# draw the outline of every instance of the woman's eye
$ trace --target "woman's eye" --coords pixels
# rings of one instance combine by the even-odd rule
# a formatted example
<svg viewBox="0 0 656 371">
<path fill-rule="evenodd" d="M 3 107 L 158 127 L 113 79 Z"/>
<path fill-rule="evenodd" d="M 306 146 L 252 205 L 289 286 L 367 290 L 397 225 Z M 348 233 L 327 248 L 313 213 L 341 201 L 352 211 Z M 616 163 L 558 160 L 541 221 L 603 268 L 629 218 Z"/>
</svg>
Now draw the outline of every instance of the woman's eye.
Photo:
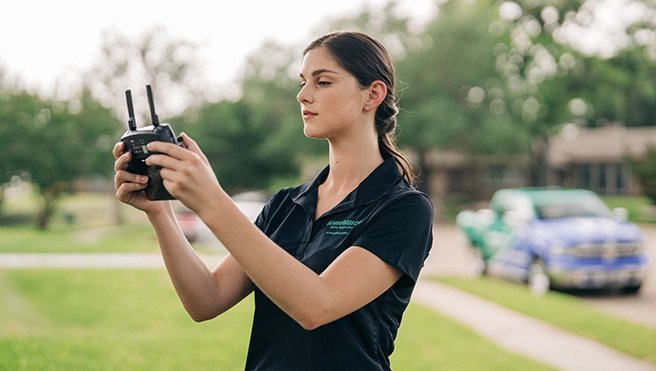
<svg viewBox="0 0 656 371">
<path fill-rule="evenodd" d="M 332 84 L 332 82 L 328 81 L 318 81 L 315 83 L 319 86 L 328 86 Z M 300 83 L 299 88 L 302 88 L 306 86 L 308 82 L 304 81 Z"/>
</svg>

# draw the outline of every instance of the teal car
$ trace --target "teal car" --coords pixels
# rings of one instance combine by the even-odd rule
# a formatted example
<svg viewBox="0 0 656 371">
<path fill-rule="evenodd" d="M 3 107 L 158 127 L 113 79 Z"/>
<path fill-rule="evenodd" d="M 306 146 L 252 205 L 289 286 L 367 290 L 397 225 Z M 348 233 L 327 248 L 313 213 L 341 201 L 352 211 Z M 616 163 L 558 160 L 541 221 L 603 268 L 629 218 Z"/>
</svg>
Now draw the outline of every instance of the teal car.
<svg viewBox="0 0 656 371">
<path fill-rule="evenodd" d="M 568 188 L 508 188 L 497 191 L 491 199 L 488 208 L 476 211 L 464 210 L 457 215 L 456 224 L 466 237 L 476 256 L 476 268 L 478 272 L 527 283 L 534 295 L 542 295 L 552 287 L 566 289 L 616 288 L 632 294 L 638 293 L 651 260 L 644 247 L 644 236 L 638 226 L 626 220 L 627 214 L 626 209 L 619 208 L 610 210 L 597 194 L 589 190 Z"/>
</svg>

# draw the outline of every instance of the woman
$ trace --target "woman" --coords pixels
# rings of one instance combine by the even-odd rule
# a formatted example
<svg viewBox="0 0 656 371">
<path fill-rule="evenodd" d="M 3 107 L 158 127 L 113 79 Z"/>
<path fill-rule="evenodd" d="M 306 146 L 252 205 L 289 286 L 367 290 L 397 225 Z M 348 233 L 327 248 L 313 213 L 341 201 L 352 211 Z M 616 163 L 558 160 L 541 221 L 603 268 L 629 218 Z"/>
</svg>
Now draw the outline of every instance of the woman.
<svg viewBox="0 0 656 371">
<path fill-rule="evenodd" d="M 300 74 L 301 88 L 298 94 L 306 137 L 327 139 L 330 150 L 329 165 L 310 183 L 281 190 L 268 202 L 254 224 L 243 215 L 221 187 L 203 153 L 194 141 L 183 134 L 185 149 L 170 143 L 152 142 L 148 146 L 151 151 L 162 153 L 148 157 L 147 164 L 162 166 L 161 175 L 168 191 L 198 215 L 221 241 L 229 253 L 216 268 L 209 270 L 184 238 L 169 203 L 148 201 L 142 191 L 148 178 L 125 172 L 131 154 L 122 154 L 122 143 L 114 147 L 117 198 L 145 212 L 155 231 L 166 266 L 175 288 L 185 308 L 195 321 L 212 319 L 230 308 L 254 291 L 256 306 L 246 366 L 250 370 L 390 370 L 389 359 L 400 322 L 420 270 L 432 244 L 432 207 L 427 197 L 410 186 L 413 176 L 410 165 L 395 146 L 391 136 L 396 128 L 393 61 L 381 43 L 363 33 L 335 32 L 316 39 L 304 52 Z"/>
</svg>

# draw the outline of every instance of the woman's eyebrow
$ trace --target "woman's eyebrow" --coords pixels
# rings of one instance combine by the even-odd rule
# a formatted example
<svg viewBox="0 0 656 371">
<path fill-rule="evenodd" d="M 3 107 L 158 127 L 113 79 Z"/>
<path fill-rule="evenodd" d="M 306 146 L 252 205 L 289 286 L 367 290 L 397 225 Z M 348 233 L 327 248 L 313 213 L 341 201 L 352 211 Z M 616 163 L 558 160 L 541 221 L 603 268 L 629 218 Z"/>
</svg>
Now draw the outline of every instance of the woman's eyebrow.
<svg viewBox="0 0 656 371">
<path fill-rule="evenodd" d="M 323 73 L 328 73 L 337 74 L 338 72 L 332 70 L 326 69 L 320 69 L 313 71 L 311 75 L 314 77 Z M 304 78 L 304 76 L 301 72 L 299 75 L 302 78 Z"/>
</svg>

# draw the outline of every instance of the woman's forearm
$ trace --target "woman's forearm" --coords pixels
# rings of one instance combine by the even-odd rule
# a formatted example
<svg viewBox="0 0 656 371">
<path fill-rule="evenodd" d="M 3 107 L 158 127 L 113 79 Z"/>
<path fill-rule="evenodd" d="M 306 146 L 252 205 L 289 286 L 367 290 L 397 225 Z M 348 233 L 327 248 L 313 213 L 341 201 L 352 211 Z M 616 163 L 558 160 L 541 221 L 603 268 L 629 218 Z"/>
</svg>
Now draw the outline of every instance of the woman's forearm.
<svg viewBox="0 0 656 371">
<path fill-rule="evenodd" d="M 218 313 L 219 304 L 219 285 L 215 277 L 210 270 L 188 242 L 178 224 L 171 207 L 168 205 L 160 212 L 148 215 L 149 220 L 153 226 L 163 258 L 165 265 L 174 287 L 184 307 L 194 320 L 201 320 L 215 317 Z"/>
<path fill-rule="evenodd" d="M 273 301 L 284 311 L 303 326 L 312 327 L 311 323 L 315 322 L 319 312 L 328 308 L 331 304 L 327 302 L 331 296 L 330 289 L 321 277 L 278 246 L 242 214 L 238 208 L 226 194 L 214 198 L 217 202 L 210 207 L 206 207 L 206 215 L 201 211 L 199 215 L 227 249 L 251 280 Z M 212 210 L 222 210 L 217 212 Z"/>
</svg>

